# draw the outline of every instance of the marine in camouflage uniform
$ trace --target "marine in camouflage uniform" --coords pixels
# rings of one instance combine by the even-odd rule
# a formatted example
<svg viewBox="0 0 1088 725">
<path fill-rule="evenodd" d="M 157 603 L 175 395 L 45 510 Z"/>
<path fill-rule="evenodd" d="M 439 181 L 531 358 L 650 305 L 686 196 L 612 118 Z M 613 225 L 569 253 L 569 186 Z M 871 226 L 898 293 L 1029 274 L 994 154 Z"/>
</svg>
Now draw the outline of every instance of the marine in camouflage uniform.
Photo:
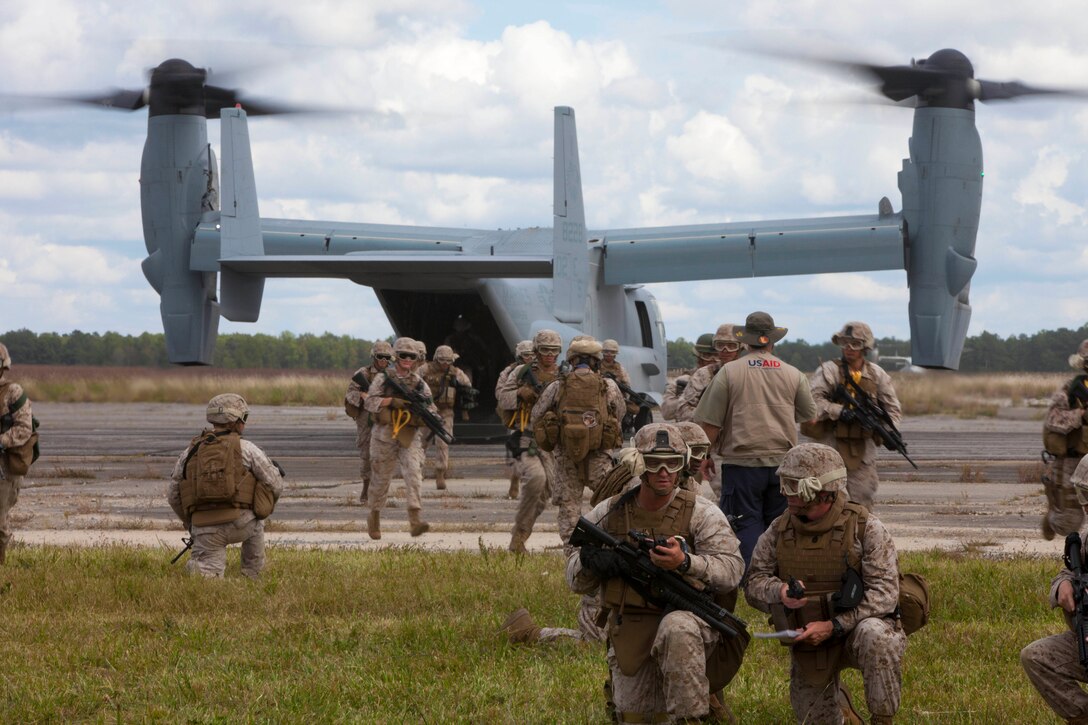
<svg viewBox="0 0 1088 725">
<path fill-rule="evenodd" d="M 865 430 L 853 417 L 853 410 L 833 400 L 836 387 L 845 384 L 846 375 L 884 409 L 894 424 L 898 425 L 902 416 L 901 406 L 890 377 L 880 366 L 866 359 L 866 354 L 874 348 L 875 340 L 870 327 L 862 322 L 852 321 L 846 323 L 841 330 L 832 336 L 831 341 L 842 349 L 843 359 L 823 362 L 810 379 L 812 392 L 818 412 L 816 425 L 804 425 L 802 432 L 815 440 L 833 447 L 842 455 L 848 471 L 847 490 L 849 499 L 871 509 L 879 483 L 876 464 L 877 446 L 873 433 Z"/>
<path fill-rule="evenodd" d="M 602 342 L 602 358 L 599 364 L 599 370 L 602 375 L 609 376 L 628 388 L 632 388 L 630 378 L 624 367 L 617 359 L 619 351 L 619 345 L 617 341 L 612 339 L 607 339 Z M 633 416 L 639 414 L 640 406 L 627 398 L 621 390 L 621 394 L 624 398 L 626 416 Z"/>
<path fill-rule="evenodd" d="M 700 369 L 716 362 L 717 356 L 713 348 L 713 333 L 706 333 L 700 335 L 693 347 L 696 360 L 696 370 L 686 371 L 667 383 L 660 407 L 661 414 L 663 419 L 670 422 L 675 422 L 679 420 L 677 416 L 680 399 L 693 374 Z"/>
<path fill-rule="evenodd" d="M 1047 462 L 1047 469 L 1043 477 L 1044 490 L 1047 501 L 1047 511 L 1042 518 L 1041 529 L 1045 539 L 1052 540 L 1055 535 L 1065 536 L 1080 528 L 1084 520 L 1084 514 L 1076 499 L 1071 478 L 1088 452 L 1088 428 L 1085 424 L 1088 405 L 1088 341 L 1084 339 L 1069 360 L 1070 366 L 1079 373 L 1052 394 L 1043 426 L 1044 458 Z"/>
<path fill-rule="evenodd" d="M 531 340 L 523 340 L 518 342 L 515 348 L 515 360 L 500 372 L 496 382 L 495 391 L 496 402 L 507 378 L 519 365 L 528 364 L 534 360 L 533 349 L 533 344 Z M 511 500 L 517 499 L 519 494 L 520 480 L 516 465 L 516 459 L 508 449 L 505 458 L 506 465 L 510 468 L 510 485 L 507 496 Z M 507 410 L 497 405 L 496 413 L 507 427 L 517 409 Z"/>
<path fill-rule="evenodd" d="M 787 507 L 775 471 L 789 449 L 797 443 L 797 421 L 810 421 L 817 415 L 807 376 L 773 355 L 773 345 L 785 335 L 787 329 L 775 326 L 773 318 L 765 312 L 754 312 L 748 316 L 744 327 L 733 330 L 735 341 L 748 345 L 749 351 L 744 357 L 724 365 L 700 400 L 693 419 L 702 426 L 711 442 L 711 451 L 721 457 L 721 476 L 725 484 L 721 502 L 741 542 L 741 550 L 747 562 L 760 535 Z M 703 464 L 704 476 L 716 468 L 714 459 L 709 458 Z"/>
<path fill-rule="evenodd" d="M 509 545 L 510 552 L 523 552 L 537 519 L 543 511 L 556 485 L 557 474 L 554 454 L 540 449 L 535 441 L 531 412 L 543 389 L 558 377 L 557 359 L 562 350 L 562 338 L 554 331 L 545 329 L 537 332 L 532 340 L 534 361 L 517 365 L 506 377 L 496 396 L 499 409 L 505 413 L 504 422 L 511 433 L 509 446 L 515 462 L 515 471 L 520 480 L 520 493 Z"/>
<path fill-rule="evenodd" d="M 393 359 L 392 346 L 387 341 L 379 340 L 374 343 L 371 350 L 371 364 L 360 368 L 353 374 L 344 399 L 346 413 L 354 420 L 357 426 L 357 445 L 360 457 L 360 474 L 364 484 L 359 499 L 365 503 L 367 499 L 371 476 L 370 461 L 370 440 L 372 427 L 371 416 L 363 410 L 363 404 L 372 381 L 377 374 L 384 371 Z"/>
<path fill-rule="evenodd" d="M 0 416 L 6 417 L 10 415 L 11 426 L 3 425 L 7 429 L 0 433 L 0 448 L 16 448 L 28 443 L 33 431 L 33 419 L 30 401 L 26 399 L 23 389 L 15 382 L 2 380 L 5 373 L 10 370 L 12 361 L 7 347 L 0 342 Z M 17 475 L 5 469 L 4 456 L 0 456 L 0 565 L 6 561 L 6 551 L 12 538 L 9 516 L 11 510 L 17 502 L 24 475 Z"/>
<path fill-rule="evenodd" d="M 1088 682 L 1088 673 L 1080 663 L 1077 636 L 1073 630 L 1073 615 L 1076 610 L 1073 587 L 1074 573 L 1064 566 L 1051 582 L 1049 593 L 1050 608 L 1060 607 L 1070 630 L 1034 641 L 1021 650 L 1020 661 L 1029 679 L 1052 710 L 1069 723 L 1088 725 L 1088 695 L 1081 685 Z M 1074 494 L 1083 510 L 1088 510 L 1088 483 L 1081 481 L 1074 485 Z M 1082 541 L 1081 560 L 1088 561 L 1088 552 L 1084 547 L 1088 540 L 1088 528 L 1082 528 L 1080 532 Z"/>
<path fill-rule="evenodd" d="M 241 543 L 241 573 L 247 577 L 256 578 L 265 564 L 264 519 L 258 519 L 251 506 L 201 506 L 196 510 L 187 510 L 183 504 L 183 483 L 189 465 L 193 465 L 193 448 L 203 433 L 181 453 L 173 469 L 167 492 L 168 503 L 189 531 L 192 538 L 192 551 L 186 567 L 189 572 L 212 578 L 223 577 L 226 565 L 226 546 L 235 543 Z M 248 420 L 249 407 L 239 394 L 228 393 L 215 396 L 208 402 L 205 419 L 213 426 L 212 432 L 219 437 L 228 434 L 242 435 Z M 274 499 L 278 499 L 283 489 L 283 481 L 279 469 L 260 448 L 244 438 L 239 440 L 242 468 L 270 489 Z"/>
<path fill-rule="evenodd" d="M 691 421 L 683 421 L 673 425 L 680 433 L 688 449 L 688 464 L 680 478 L 680 487 L 690 490 L 703 496 L 703 480 L 701 468 L 702 463 L 709 454 L 710 442 L 701 426 Z M 718 500 L 711 490 L 709 500 L 714 501 Z"/>
<path fill-rule="evenodd" d="M 587 546 L 569 556 L 565 575 L 572 592 L 586 594 L 601 590 L 609 640 L 608 657 L 617 722 L 684 722 L 711 717 L 711 695 L 728 683 L 739 668 L 748 639 L 747 633 L 738 638 L 725 637 L 692 613 L 680 610 L 666 611 L 639 596 L 618 577 L 614 551 Z M 745 569 L 737 540 L 720 509 L 711 502 L 678 487 L 679 474 L 685 464 L 687 447 L 677 429 L 667 424 L 649 424 L 636 433 L 634 444 L 642 456 L 644 472 L 631 490 L 600 503 L 586 517 L 621 539 L 630 529 L 668 537 L 668 545 L 654 547 L 649 556 L 656 566 L 679 573 L 723 596 L 734 593 Z M 683 551 L 679 536 L 689 544 L 690 552 Z"/>
<path fill-rule="evenodd" d="M 789 507 L 759 538 L 746 574 L 745 595 L 750 605 L 771 615 L 776 629 L 804 629 L 800 635 L 786 645 L 791 647 L 790 701 L 798 723 L 842 723 L 845 707 L 854 714 L 839 678 L 841 670 L 850 667 L 861 670 L 866 700 L 874 724 L 891 723 L 900 705 L 902 663 L 907 639 L 896 615 L 899 595 L 899 576 L 896 548 L 885 526 L 862 506 L 847 501 L 843 493 L 848 475 L 841 456 L 830 446 L 808 442 L 789 450 L 777 472 Z M 843 611 L 830 609 L 828 594 L 840 591 L 847 565 L 860 574 L 864 591 L 856 607 Z M 805 591 L 797 600 L 787 594 L 790 577 L 798 579 Z"/>
<path fill-rule="evenodd" d="M 380 539 L 380 513 L 386 502 L 391 478 L 395 467 L 399 464 L 407 492 L 407 509 L 410 534 L 417 537 L 429 530 L 429 524 L 421 519 L 421 490 L 424 455 L 421 439 L 423 425 L 415 415 L 410 414 L 406 400 L 394 393 L 386 381 L 387 376 L 393 376 L 407 391 L 419 393 L 430 402 L 431 390 L 413 369 L 418 361 L 418 344 L 410 338 L 400 337 L 394 343 L 393 348 L 396 359 L 393 367 L 374 377 L 363 408 L 375 418 L 371 441 L 372 482 L 368 494 L 369 513 L 368 520 L 368 534 L 373 539 Z M 432 401 L 428 409 L 437 413 Z"/>
<path fill-rule="evenodd" d="M 603 356 L 600 343 L 587 336 L 572 341 L 567 354 L 570 370 L 546 387 L 533 407 L 531 419 L 534 428 L 540 425 L 545 414 L 551 412 L 558 418 L 559 435 L 554 450 L 558 477 L 556 481 L 559 504 L 558 525 L 560 536 L 565 545 L 574 529 L 582 512 L 582 503 L 585 487 L 594 490 L 613 465 L 609 450 L 619 447 L 619 426 L 626 409 L 622 394 L 614 381 L 600 375 L 598 365 Z M 564 430 L 564 417 L 573 418 L 577 412 L 563 411 L 565 391 L 573 389 L 574 385 L 590 385 L 594 380 L 604 383 L 604 399 L 598 401 L 604 410 L 604 420 L 599 412 L 586 411 L 582 417 L 582 424 L 587 431 L 599 426 L 602 432 L 600 446 L 591 448 L 582 455 L 582 451 L 576 451 Z M 609 440 L 609 431 L 614 427 L 615 439 Z"/>
<path fill-rule="evenodd" d="M 449 346 L 441 345 L 435 351 L 432 361 L 427 363 L 418 371 L 432 392 L 434 402 L 443 421 L 443 428 L 453 436 L 454 430 L 454 411 L 461 394 L 458 388 L 469 389 L 472 385 L 470 378 L 461 370 L 453 365 L 459 356 Z M 446 477 L 449 471 L 449 444 L 428 429 L 423 432 L 422 444 L 425 453 L 433 439 L 436 450 L 435 473 L 437 490 L 446 490 Z"/>
</svg>

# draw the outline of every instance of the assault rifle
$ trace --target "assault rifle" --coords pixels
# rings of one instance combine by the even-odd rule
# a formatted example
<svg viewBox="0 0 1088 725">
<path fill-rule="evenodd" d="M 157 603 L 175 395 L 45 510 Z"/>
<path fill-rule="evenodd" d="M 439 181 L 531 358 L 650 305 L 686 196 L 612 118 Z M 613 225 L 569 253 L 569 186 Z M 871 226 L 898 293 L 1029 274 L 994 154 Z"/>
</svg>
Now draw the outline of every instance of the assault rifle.
<svg viewBox="0 0 1088 725">
<path fill-rule="evenodd" d="M 609 549 L 620 555 L 623 562 L 622 578 L 645 599 L 669 611 L 678 610 L 689 611 L 723 634 L 735 637 L 747 629 L 747 623 L 725 608 L 717 604 L 709 592 L 698 590 L 685 581 L 681 575 L 661 568 L 652 563 L 649 554 L 631 543 L 617 539 L 600 527 L 581 517 L 569 540 L 570 546 L 579 547 L 589 546 Z"/>
<path fill-rule="evenodd" d="M 832 400 L 845 406 L 852 406 L 851 412 L 855 420 L 866 430 L 875 434 L 886 449 L 898 452 L 917 470 L 917 465 L 908 455 L 905 442 L 884 408 L 878 401 L 874 401 L 865 391 L 855 385 L 851 380 L 849 384 L 856 394 L 851 394 L 843 384 L 837 385 L 832 394 Z"/>
<path fill-rule="evenodd" d="M 626 400 L 638 406 L 639 410 L 634 414 L 629 413 L 624 416 L 622 423 L 624 433 L 627 438 L 652 421 L 652 408 L 656 406 L 656 401 L 644 394 L 636 391 L 619 380 L 614 373 L 605 371 L 604 376 L 615 382 Z"/>
<path fill-rule="evenodd" d="M 1085 638 L 1088 634 L 1088 596 L 1084 590 L 1088 585 L 1088 576 L 1084 569 L 1084 562 L 1082 556 L 1082 542 L 1078 532 L 1073 532 L 1066 537 L 1064 559 L 1065 566 L 1073 573 L 1072 585 L 1075 608 L 1072 616 L 1073 620 L 1073 630 L 1078 642 L 1079 659 L 1082 666 L 1088 671 L 1088 643 Z"/>
<path fill-rule="evenodd" d="M 175 564 L 192 548 L 194 539 L 190 530 L 189 536 L 183 538 L 184 547 L 176 554 L 170 562 L 171 565 Z"/>
<path fill-rule="evenodd" d="M 429 409 L 430 399 L 418 392 L 408 390 L 401 382 L 391 375 L 386 375 L 385 380 L 389 387 L 402 398 L 408 402 L 408 407 L 411 412 L 419 417 L 432 432 L 448 444 L 454 443 L 454 436 L 444 429 L 442 418 Z"/>
<path fill-rule="evenodd" d="M 459 407 L 463 410 L 470 410 L 476 408 L 478 403 L 479 390 L 467 385 L 457 382 L 455 378 L 454 383 L 457 395 L 457 400 Z"/>
</svg>

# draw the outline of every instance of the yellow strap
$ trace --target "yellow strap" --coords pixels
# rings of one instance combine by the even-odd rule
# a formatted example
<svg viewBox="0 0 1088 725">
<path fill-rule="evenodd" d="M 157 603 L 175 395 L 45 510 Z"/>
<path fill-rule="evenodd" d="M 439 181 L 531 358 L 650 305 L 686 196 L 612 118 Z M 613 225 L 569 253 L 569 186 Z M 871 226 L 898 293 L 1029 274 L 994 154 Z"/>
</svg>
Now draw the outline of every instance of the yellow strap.
<svg viewBox="0 0 1088 725">
<path fill-rule="evenodd" d="M 411 418 L 411 412 L 405 409 L 394 409 L 392 417 L 392 431 L 393 437 L 396 437 L 403 428 L 407 425 Z"/>
<path fill-rule="evenodd" d="M 852 379 L 855 384 L 860 384 L 862 377 L 863 370 L 855 371 L 851 369 L 850 374 Z"/>
<path fill-rule="evenodd" d="M 519 406 L 519 430 L 523 433 L 527 428 L 530 415 L 530 411 L 524 406 Z"/>
</svg>

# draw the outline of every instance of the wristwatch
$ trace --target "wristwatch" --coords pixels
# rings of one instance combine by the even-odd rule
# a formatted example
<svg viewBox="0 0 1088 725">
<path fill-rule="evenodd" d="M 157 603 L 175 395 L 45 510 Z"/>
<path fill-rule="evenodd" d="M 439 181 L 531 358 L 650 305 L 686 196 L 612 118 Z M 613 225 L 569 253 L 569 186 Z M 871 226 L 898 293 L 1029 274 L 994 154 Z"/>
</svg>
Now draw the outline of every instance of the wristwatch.
<svg viewBox="0 0 1088 725">
<path fill-rule="evenodd" d="M 832 637 L 838 638 L 844 636 L 845 632 L 843 626 L 837 618 L 831 620 L 832 624 Z"/>
<path fill-rule="evenodd" d="M 676 567 L 676 571 L 681 574 L 685 574 L 690 568 L 691 564 L 691 558 L 689 554 L 685 553 L 685 557 L 683 562 L 680 565 Z"/>
</svg>

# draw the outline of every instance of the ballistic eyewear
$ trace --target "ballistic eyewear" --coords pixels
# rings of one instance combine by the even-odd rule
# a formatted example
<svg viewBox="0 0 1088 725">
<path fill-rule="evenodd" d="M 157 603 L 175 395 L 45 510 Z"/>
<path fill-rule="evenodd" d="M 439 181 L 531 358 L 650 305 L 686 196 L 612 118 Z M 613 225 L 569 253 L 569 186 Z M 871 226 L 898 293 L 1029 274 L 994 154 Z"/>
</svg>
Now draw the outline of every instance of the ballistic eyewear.
<svg viewBox="0 0 1088 725">
<path fill-rule="evenodd" d="M 538 353 L 544 355 L 558 355 L 561 351 L 561 347 L 551 346 L 543 346 L 538 349 Z"/>
<path fill-rule="evenodd" d="M 709 446 L 702 444 L 698 444 L 691 446 L 689 446 L 690 458 L 699 461 L 704 460 L 708 452 Z"/>
<path fill-rule="evenodd" d="M 389 354 L 378 354 L 374 355 L 375 360 L 391 361 L 393 358 L 393 356 Z"/>
<path fill-rule="evenodd" d="M 844 339 L 841 345 L 842 348 L 857 351 L 865 349 L 865 344 L 863 341 L 851 339 Z"/>
<path fill-rule="evenodd" d="M 406 360 L 416 360 L 418 356 L 416 353 L 408 352 L 398 352 L 397 355 L 399 359 Z"/>
<path fill-rule="evenodd" d="M 643 461 L 647 472 L 651 473 L 655 473 L 659 471 L 663 468 L 670 473 L 676 473 L 682 470 L 685 465 L 684 456 L 680 455 L 661 455 L 643 454 Z"/>
<path fill-rule="evenodd" d="M 738 342 L 722 340 L 723 341 L 715 341 L 713 345 L 716 351 L 738 352 L 741 348 L 741 343 Z"/>
</svg>

